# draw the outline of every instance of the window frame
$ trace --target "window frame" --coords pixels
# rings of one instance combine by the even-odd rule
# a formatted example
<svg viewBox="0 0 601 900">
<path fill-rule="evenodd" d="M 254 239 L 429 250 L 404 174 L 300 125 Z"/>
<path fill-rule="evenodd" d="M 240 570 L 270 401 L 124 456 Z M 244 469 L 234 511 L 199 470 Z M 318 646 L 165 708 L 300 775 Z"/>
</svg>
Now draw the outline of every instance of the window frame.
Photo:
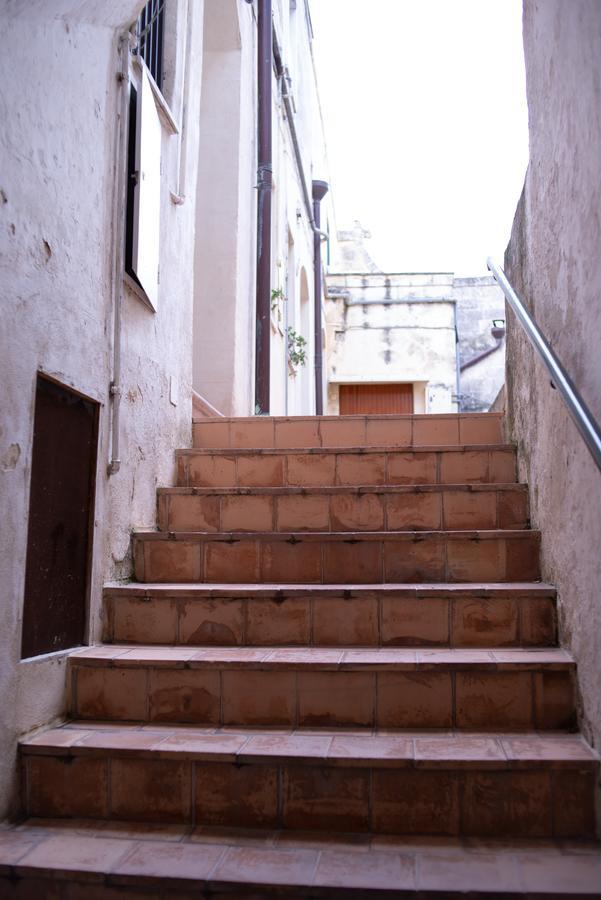
<svg viewBox="0 0 601 900">
<path fill-rule="evenodd" d="M 126 159 L 122 161 L 126 168 L 126 181 L 123 279 L 128 288 L 153 312 L 157 311 L 159 299 L 160 273 L 160 234 L 163 176 L 162 157 L 163 131 L 172 136 L 180 133 L 179 125 L 142 55 L 136 51 L 135 44 L 129 55 L 128 110 Z M 141 250 L 140 242 L 141 227 L 145 229 L 145 250 Z M 132 34 L 137 36 L 138 20 L 131 27 Z M 156 262 L 156 283 L 151 272 Z M 145 178 L 144 165 L 149 184 L 143 185 Z M 162 66 L 164 75 L 165 67 L 163 58 Z M 154 227 L 148 225 L 154 219 Z M 146 257 L 150 252 L 150 262 Z"/>
</svg>

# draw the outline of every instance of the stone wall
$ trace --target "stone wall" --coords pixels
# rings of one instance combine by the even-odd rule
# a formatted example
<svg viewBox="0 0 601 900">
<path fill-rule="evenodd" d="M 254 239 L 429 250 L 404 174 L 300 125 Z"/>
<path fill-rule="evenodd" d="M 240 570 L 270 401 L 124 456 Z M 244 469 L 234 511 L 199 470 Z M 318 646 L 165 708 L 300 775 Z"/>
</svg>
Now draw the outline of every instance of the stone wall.
<svg viewBox="0 0 601 900">
<path fill-rule="evenodd" d="M 507 275 L 572 378 L 597 420 L 601 422 L 601 181 L 598 174 L 601 155 L 601 5 L 595 0 L 524 0 L 524 34 L 530 137 L 530 163 L 505 260 Z M 543 577 L 558 585 L 561 639 L 577 659 L 581 727 L 591 744 L 601 749 L 601 474 L 594 464 L 563 403 L 513 315 L 509 314 L 507 345 L 507 412 L 510 437 L 518 442 L 520 477 L 530 483 L 533 525 L 542 529 Z"/>
<path fill-rule="evenodd" d="M 21 662 L 20 655 L 36 377 L 39 370 L 100 403 L 99 439 L 88 638 L 93 642 L 100 636 L 101 592 L 104 580 L 127 577 L 131 571 L 130 540 L 132 527 L 154 527 L 157 485 L 174 483 L 174 447 L 190 445 L 192 288 L 196 157 L 187 153 L 186 179 L 188 198 L 179 206 L 169 196 L 179 188 L 180 137 L 165 132 L 162 139 L 161 230 L 159 305 L 155 314 L 119 282 L 122 294 L 121 469 L 115 476 L 106 475 L 111 452 L 110 382 L 113 376 L 114 249 L 124 230 L 113 203 L 119 160 L 115 139 L 120 105 L 118 35 L 136 19 L 142 0 L 111 0 L 103 4 L 57 0 L 43 4 L 17 4 L 0 0 L 4 50 L 0 56 L 0 157 L 0 276 L 2 283 L 0 375 L 3 396 L 0 441 L 0 477 L 2 520 L 0 627 L 0 819 L 17 808 L 16 745 L 19 736 L 62 715 L 66 700 L 66 651 Z M 168 102 L 181 122 L 185 33 L 191 27 L 190 53 L 199 64 L 202 49 L 202 3 L 180 0 L 170 6 L 175 28 L 168 68 Z M 200 64 L 189 68 L 189 103 L 197 110 L 200 100 Z M 185 139 L 191 147 L 198 144 L 198 121 L 190 116 Z"/>
</svg>

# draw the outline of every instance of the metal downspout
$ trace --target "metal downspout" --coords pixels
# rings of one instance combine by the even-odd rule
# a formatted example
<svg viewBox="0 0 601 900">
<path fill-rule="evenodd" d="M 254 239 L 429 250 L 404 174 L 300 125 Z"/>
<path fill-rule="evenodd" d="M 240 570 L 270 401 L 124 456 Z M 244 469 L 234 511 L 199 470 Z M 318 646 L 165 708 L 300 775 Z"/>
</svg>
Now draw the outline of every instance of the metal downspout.
<svg viewBox="0 0 601 900">
<path fill-rule="evenodd" d="M 118 123 L 116 131 L 115 154 L 116 175 L 113 199 L 113 223 L 114 235 L 113 256 L 114 260 L 113 277 L 113 353 L 112 376 L 109 388 L 111 404 L 111 458 L 107 468 L 108 477 L 120 471 L 120 407 L 121 403 L 122 303 L 124 260 L 124 236 L 126 183 L 125 178 L 127 143 L 129 92 L 129 69 L 130 35 L 127 31 L 119 37 L 120 70 L 118 74 L 119 95 L 119 104 Z"/>
<path fill-rule="evenodd" d="M 312 183 L 313 208 L 314 266 L 314 356 L 316 415 L 323 415 L 323 357 L 322 334 L 322 277 L 321 234 L 320 230 L 321 220 L 321 202 L 330 188 L 325 181 L 315 180 Z"/>
<path fill-rule="evenodd" d="M 272 26 L 272 0 L 258 0 L 258 116 L 257 231 L 255 388 L 255 414 L 268 416 L 270 405 L 270 324 L 271 302 L 271 236 L 273 163 L 272 158 L 272 75 L 273 53 Z"/>
<path fill-rule="evenodd" d="M 495 346 L 490 347 L 475 356 L 462 364 L 461 363 L 460 369 L 462 372 L 483 360 L 498 350 L 503 345 L 503 338 L 495 337 Z"/>
</svg>

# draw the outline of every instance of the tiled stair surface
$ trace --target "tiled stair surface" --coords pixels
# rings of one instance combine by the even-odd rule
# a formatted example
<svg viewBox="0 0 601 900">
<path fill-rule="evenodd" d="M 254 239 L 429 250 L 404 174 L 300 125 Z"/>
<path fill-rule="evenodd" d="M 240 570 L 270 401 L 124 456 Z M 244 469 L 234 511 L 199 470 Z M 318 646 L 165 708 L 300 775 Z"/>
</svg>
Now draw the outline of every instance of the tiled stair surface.
<svg viewBox="0 0 601 900">
<path fill-rule="evenodd" d="M 0 832 L 0 896 L 78 898 L 234 896 L 346 897 L 355 896 L 601 896 L 601 855 L 595 842 L 594 797 L 599 758 L 575 732 L 574 659 L 557 645 L 555 590 L 539 581 L 539 534 L 530 530 L 526 487 L 516 483 L 515 451 L 503 443 L 501 417 L 489 415 L 210 420 L 194 423 L 194 450 L 178 451 L 178 487 L 158 490 L 158 531 L 134 535 L 136 582 L 104 588 L 104 644 L 73 652 L 69 661 L 69 721 L 21 742 L 25 813 L 35 820 Z"/>
<path fill-rule="evenodd" d="M 67 826 L 61 821 L 33 819 L 18 828 L 0 830 L 0 896 L 5 900 L 194 900 L 221 898 L 261 900 L 266 897 L 307 898 L 346 898 L 417 897 L 421 900 L 456 900 L 463 898 L 528 898 L 566 900 L 576 897 L 601 898 L 601 854 L 596 843 L 561 841 L 498 842 L 492 839 L 433 839 L 413 840 L 377 835 L 297 833 L 267 829 L 235 830 L 87 820 L 75 820 Z"/>
<path fill-rule="evenodd" d="M 554 646 L 557 638 L 555 589 L 543 583 L 480 584 L 476 585 L 445 584 L 319 585 L 239 585 L 143 584 L 109 584 L 104 591 L 104 640 L 108 643 L 178 644 L 200 646 L 303 646 L 498 647 Z"/>
</svg>

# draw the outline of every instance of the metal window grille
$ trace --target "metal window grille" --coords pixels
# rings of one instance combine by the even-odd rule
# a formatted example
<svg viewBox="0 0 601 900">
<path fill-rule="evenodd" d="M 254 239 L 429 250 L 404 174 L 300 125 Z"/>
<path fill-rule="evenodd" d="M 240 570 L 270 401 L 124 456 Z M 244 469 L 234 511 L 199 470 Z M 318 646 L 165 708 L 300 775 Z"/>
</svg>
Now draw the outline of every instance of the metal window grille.
<svg viewBox="0 0 601 900">
<path fill-rule="evenodd" d="M 144 60 L 158 87 L 162 89 L 163 64 L 164 13 L 166 0 L 148 0 L 137 21 L 136 27 L 137 43 L 137 52 Z"/>
</svg>

